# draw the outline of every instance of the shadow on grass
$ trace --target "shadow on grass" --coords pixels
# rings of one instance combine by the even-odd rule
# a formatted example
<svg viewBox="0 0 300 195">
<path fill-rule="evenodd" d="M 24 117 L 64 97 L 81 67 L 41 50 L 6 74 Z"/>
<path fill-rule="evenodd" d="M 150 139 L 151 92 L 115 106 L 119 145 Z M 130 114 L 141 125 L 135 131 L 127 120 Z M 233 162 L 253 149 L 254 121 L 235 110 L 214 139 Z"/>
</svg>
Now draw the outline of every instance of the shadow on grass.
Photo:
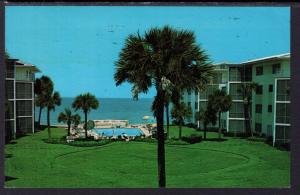
<svg viewBox="0 0 300 195">
<path fill-rule="evenodd" d="M 227 139 L 221 138 L 222 139 L 216 138 L 207 138 L 204 140 L 202 141 L 208 141 L 221 142 L 227 141 Z"/>
<path fill-rule="evenodd" d="M 18 179 L 18 178 L 7 176 L 5 176 L 5 181 L 9 181 Z"/>
<path fill-rule="evenodd" d="M 11 154 L 5 154 L 5 158 L 10 158 L 14 155 Z"/>
<path fill-rule="evenodd" d="M 16 137 L 17 139 L 28 136 L 32 135 L 33 134 L 20 133 L 21 134 L 17 134 Z"/>
</svg>

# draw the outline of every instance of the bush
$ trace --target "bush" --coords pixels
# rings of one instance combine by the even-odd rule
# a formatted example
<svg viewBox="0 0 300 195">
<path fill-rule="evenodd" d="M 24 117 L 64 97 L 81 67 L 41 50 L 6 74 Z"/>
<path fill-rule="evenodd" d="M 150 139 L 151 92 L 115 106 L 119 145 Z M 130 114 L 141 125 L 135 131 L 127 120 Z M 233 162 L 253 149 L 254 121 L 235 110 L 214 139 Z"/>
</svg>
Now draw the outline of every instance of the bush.
<svg viewBox="0 0 300 195">
<path fill-rule="evenodd" d="M 166 140 L 166 142 L 165 143 L 169 145 L 186 145 L 190 144 L 186 142 L 185 141 L 173 138 Z"/>
<path fill-rule="evenodd" d="M 266 138 L 258 137 L 248 137 L 247 140 L 257 142 L 265 142 L 266 140 Z"/>
<path fill-rule="evenodd" d="M 111 140 L 95 140 L 87 138 L 88 139 L 82 139 L 84 138 L 73 140 L 75 141 L 67 142 L 65 138 L 66 137 L 61 137 L 63 138 L 49 139 L 51 140 L 45 139 L 44 142 L 51 144 L 61 144 L 73 146 L 82 147 L 86 147 L 101 146 L 107 144 L 111 142 Z"/>
<path fill-rule="evenodd" d="M 185 125 L 186 127 L 193 128 L 197 128 L 197 125 L 193 123 L 189 123 Z"/>
<path fill-rule="evenodd" d="M 154 131 L 156 132 L 152 134 L 153 139 L 154 138 L 157 138 L 157 131 Z M 165 141 L 167 138 L 167 132 L 165 132 L 164 135 Z"/>
<path fill-rule="evenodd" d="M 157 139 L 151 138 L 146 138 L 138 137 L 134 137 L 136 138 L 132 141 L 142 142 L 153 143 L 157 143 Z"/>
<path fill-rule="evenodd" d="M 223 135 L 226 137 L 244 137 L 242 138 L 250 137 L 244 132 L 229 132 L 225 131 L 224 133 L 223 131 Z"/>
<path fill-rule="evenodd" d="M 191 136 L 189 137 L 184 137 L 186 136 L 182 137 L 182 140 L 186 142 L 191 144 L 198 143 L 202 141 L 202 136 L 197 135 L 195 134 L 191 134 Z"/>
</svg>

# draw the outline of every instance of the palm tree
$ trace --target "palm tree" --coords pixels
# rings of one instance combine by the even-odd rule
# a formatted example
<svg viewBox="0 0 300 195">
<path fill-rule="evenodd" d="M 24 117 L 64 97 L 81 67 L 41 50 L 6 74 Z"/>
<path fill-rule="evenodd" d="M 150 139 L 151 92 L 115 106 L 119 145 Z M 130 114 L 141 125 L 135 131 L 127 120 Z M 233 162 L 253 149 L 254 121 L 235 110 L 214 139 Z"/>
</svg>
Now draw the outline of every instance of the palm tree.
<svg viewBox="0 0 300 195">
<path fill-rule="evenodd" d="M 61 103 L 61 98 L 59 92 L 54 91 L 56 92 L 51 91 L 50 93 L 45 96 L 45 100 L 44 104 L 47 109 L 47 120 L 48 134 L 48 138 L 50 141 L 51 137 L 50 122 L 50 112 L 51 110 L 55 110 L 55 106 L 59 106 Z"/>
<path fill-rule="evenodd" d="M 171 112 L 172 118 L 173 118 L 178 121 L 179 125 L 179 139 L 183 138 L 182 137 L 182 126 L 184 123 L 185 119 L 187 119 L 191 118 L 192 114 L 192 110 L 191 107 L 186 105 L 187 104 L 181 103 L 180 104 L 173 107 Z"/>
<path fill-rule="evenodd" d="M 207 128 L 208 124 L 212 123 L 210 124 L 215 125 L 217 120 L 216 113 L 216 111 L 212 108 L 207 108 L 203 114 L 203 118 L 204 132 L 204 140 L 206 140 L 206 136 Z"/>
<path fill-rule="evenodd" d="M 78 125 L 78 124 L 80 120 L 80 116 L 77 114 L 73 115 L 71 109 L 67 108 L 65 108 L 65 111 L 60 113 L 58 117 L 58 122 L 62 122 L 67 123 L 68 129 L 68 136 L 70 136 L 70 132 L 71 124 L 74 123 L 74 125 Z"/>
<path fill-rule="evenodd" d="M 218 129 L 219 137 L 219 142 L 221 139 L 221 113 L 226 112 L 230 109 L 232 102 L 230 95 L 227 95 L 225 91 L 221 90 L 216 90 L 213 94 L 208 97 L 208 109 L 211 109 L 215 111 L 218 113 L 219 125 L 219 131 Z"/>
<path fill-rule="evenodd" d="M 249 135 L 253 136 L 253 134 L 251 126 L 251 111 L 250 111 L 252 96 L 252 92 L 257 89 L 258 84 L 253 82 L 249 83 L 245 83 L 241 84 L 240 89 L 239 87 L 238 92 L 242 94 L 244 109 L 244 118 L 249 120 L 244 120 L 246 129 L 246 132 L 249 137 Z"/>
<path fill-rule="evenodd" d="M 36 78 L 34 85 L 34 91 L 36 95 L 35 101 L 36 107 L 37 105 L 40 109 L 39 108 L 38 125 L 39 127 L 40 125 L 42 111 L 46 106 L 45 102 L 46 104 L 47 96 L 50 94 L 48 93 L 52 93 L 54 85 L 51 79 L 47 76 L 44 75 L 40 78 Z"/>
<path fill-rule="evenodd" d="M 196 111 L 195 114 L 195 121 L 197 121 L 199 123 L 203 120 L 204 116 L 204 112 L 201 108 L 200 111 Z M 197 128 L 200 129 L 200 126 Z"/>
<path fill-rule="evenodd" d="M 99 102 L 95 96 L 89 93 L 84 93 L 86 94 L 81 94 L 75 98 L 74 102 L 73 102 L 72 106 L 75 110 L 76 111 L 80 109 L 82 109 L 84 113 L 85 119 L 85 123 L 84 127 L 85 131 L 85 138 L 87 138 L 87 116 L 91 109 L 97 109 L 99 106 Z"/>
<path fill-rule="evenodd" d="M 165 177 L 165 159 L 164 136 L 164 130 L 163 123 L 164 115 L 165 95 L 173 96 L 174 90 L 169 90 L 174 86 L 180 88 L 193 89 L 198 85 L 202 85 L 208 82 L 212 67 L 208 65 L 208 57 L 196 42 L 195 36 L 193 32 L 184 30 L 176 30 L 168 26 L 161 28 L 151 28 L 142 36 L 138 33 L 129 35 L 125 41 L 125 46 L 121 51 L 116 66 L 116 71 L 114 76 L 117 86 L 125 82 L 132 83 L 132 89 L 133 97 L 137 98 L 140 92 L 146 93 L 153 84 L 156 90 L 156 95 L 152 107 L 153 113 L 157 121 L 157 128 L 158 150 L 157 156 L 158 160 L 159 187 L 165 187 L 166 180 Z M 174 101 L 179 102 L 178 99 Z"/>
</svg>

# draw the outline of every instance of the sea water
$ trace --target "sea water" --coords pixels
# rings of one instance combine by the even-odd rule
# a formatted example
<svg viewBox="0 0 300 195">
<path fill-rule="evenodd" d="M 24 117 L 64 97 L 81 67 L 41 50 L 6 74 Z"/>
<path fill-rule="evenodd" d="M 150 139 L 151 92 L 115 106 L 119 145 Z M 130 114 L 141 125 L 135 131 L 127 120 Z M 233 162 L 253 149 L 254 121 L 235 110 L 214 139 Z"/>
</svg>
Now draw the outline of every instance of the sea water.
<svg viewBox="0 0 300 195">
<path fill-rule="evenodd" d="M 95 110 L 91 110 L 88 115 L 88 120 L 103 119 L 109 119 L 128 120 L 132 124 L 138 124 L 147 122 L 143 118 L 143 116 L 153 116 L 153 112 L 151 110 L 153 99 L 151 98 L 142 98 L 137 101 L 130 98 L 98 98 L 99 103 L 99 107 Z M 63 98 L 60 106 L 55 107 L 55 111 L 51 111 L 50 120 L 51 124 L 61 124 L 63 123 L 58 123 L 57 119 L 60 112 L 63 112 L 65 108 L 71 108 L 74 114 L 76 112 L 72 108 L 72 104 L 75 98 Z M 42 112 L 41 120 L 41 124 L 47 124 L 47 117 L 46 108 Z M 81 117 L 81 121 L 84 121 L 84 115 L 82 110 L 78 110 L 77 112 Z M 38 121 L 39 107 L 36 107 L 35 114 L 35 120 Z M 155 122 L 155 119 L 150 119 L 149 122 Z"/>
</svg>

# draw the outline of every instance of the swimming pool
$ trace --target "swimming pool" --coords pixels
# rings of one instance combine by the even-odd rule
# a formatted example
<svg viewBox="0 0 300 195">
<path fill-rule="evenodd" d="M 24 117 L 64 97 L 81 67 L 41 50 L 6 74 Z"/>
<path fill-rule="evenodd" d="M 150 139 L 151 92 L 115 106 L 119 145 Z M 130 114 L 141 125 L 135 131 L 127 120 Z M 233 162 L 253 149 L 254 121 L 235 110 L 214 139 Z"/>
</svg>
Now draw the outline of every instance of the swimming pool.
<svg viewBox="0 0 300 195">
<path fill-rule="evenodd" d="M 105 129 L 103 128 L 96 128 L 91 131 L 93 131 L 99 135 L 110 136 L 118 136 L 123 134 L 127 134 L 129 136 L 137 136 L 144 135 L 144 133 L 140 130 L 142 129 L 136 128 L 118 128 L 114 129 L 110 128 Z"/>
</svg>

